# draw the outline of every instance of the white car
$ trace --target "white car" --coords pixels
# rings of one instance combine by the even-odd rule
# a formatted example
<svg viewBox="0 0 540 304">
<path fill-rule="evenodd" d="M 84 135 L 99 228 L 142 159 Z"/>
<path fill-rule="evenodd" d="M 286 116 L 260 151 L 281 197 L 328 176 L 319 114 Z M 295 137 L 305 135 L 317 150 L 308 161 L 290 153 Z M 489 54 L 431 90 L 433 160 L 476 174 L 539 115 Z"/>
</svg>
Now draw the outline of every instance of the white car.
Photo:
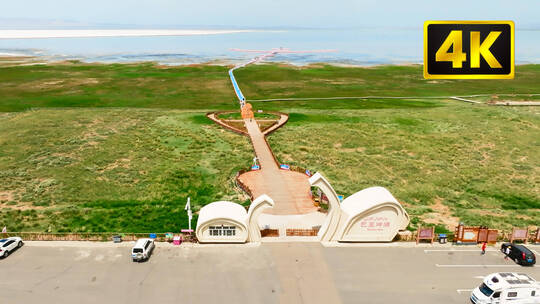
<svg viewBox="0 0 540 304">
<path fill-rule="evenodd" d="M 137 239 L 136 243 L 132 249 L 132 259 L 134 262 L 139 261 L 147 260 L 150 256 L 152 252 L 155 247 L 154 240 L 152 239 L 146 238 L 142 238 L 144 239 Z"/>
<path fill-rule="evenodd" d="M 0 257 L 5 258 L 15 250 L 23 246 L 24 243 L 20 237 L 11 237 L 4 239 L 0 239 Z"/>
</svg>

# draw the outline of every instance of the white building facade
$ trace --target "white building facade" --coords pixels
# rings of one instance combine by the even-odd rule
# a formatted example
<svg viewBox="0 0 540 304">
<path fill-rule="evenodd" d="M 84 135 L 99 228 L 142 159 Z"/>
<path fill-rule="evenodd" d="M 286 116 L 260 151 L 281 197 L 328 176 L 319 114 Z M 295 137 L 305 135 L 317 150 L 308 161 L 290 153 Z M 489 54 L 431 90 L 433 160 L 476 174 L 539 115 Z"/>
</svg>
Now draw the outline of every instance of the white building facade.
<svg viewBox="0 0 540 304">
<path fill-rule="evenodd" d="M 248 211 L 241 205 L 236 203 L 225 201 L 220 201 L 211 203 L 201 208 L 197 222 L 195 233 L 200 243 L 235 243 L 260 242 L 261 236 L 258 224 L 258 218 L 260 214 L 265 208 L 272 207 L 274 204 L 273 200 L 266 195 L 261 195 L 252 202 Z"/>
<path fill-rule="evenodd" d="M 392 241 L 399 231 L 406 229 L 409 223 L 409 217 L 406 211 L 392 194 L 386 189 L 382 187 L 371 187 L 358 192 L 346 198 L 340 203 L 337 195 L 331 185 L 320 173 L 317 173 L 309 179 L 311 185 L 319 188 L 329 200 L 329 212 L 324 222 L 319 231 L 318 236 L 322 242 L 388 242 Z"/>
</svg>

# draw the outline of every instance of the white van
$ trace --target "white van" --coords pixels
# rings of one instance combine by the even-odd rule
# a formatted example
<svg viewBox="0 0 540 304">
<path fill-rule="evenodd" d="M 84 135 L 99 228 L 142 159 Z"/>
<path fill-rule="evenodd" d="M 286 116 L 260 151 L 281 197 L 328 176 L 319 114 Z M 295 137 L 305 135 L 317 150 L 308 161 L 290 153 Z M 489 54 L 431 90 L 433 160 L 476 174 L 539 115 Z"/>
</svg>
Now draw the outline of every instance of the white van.
<svg viewBox="0 0 540 304">
<path fill-rule="evenodd" d="M 521 273 L 515 273 L 505 272 L 503 273 L 494 273 L 485 277 L 482 284 L 473 290 L 470 299 L 472 303 L 481 304 L 487 303 L 492 304 L 514 303 L 515 304 L 527 304 L 540 303 L 540 286 L 536 280 L 525 274 Z"/>
<path fill-rule="evenodd" d="M 132 249 L 132 259 L 134 262 L 139 261 L 147 260 L 150 256 L 155 246 L 154 241 L 153 239 L 145 238 L 141 239 L 138 239 Z"/>
</svg>

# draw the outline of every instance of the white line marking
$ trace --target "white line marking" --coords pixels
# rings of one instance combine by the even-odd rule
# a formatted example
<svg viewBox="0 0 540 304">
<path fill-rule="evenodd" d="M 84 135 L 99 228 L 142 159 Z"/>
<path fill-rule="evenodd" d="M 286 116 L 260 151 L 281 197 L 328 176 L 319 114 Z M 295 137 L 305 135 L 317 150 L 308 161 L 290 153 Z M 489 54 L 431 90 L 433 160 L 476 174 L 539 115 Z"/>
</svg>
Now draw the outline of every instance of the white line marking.
<svg viewBox="0 0 540 304">
<path fill-rule="evenodd" d="M 457 293 L 461 294 L 463 292 L 471 292 L 474 290 L 472 289 L 457 289 L 457 291 L 456 289 Z"/>
<path fill-rule="evenodd" d="M 485 276 L 476 276 L 472 278 L 479 279 L 484 279 Z"/>
<path fill-rule="evenodd" d="M 480 265 L 466 264 L 462 265 L 444 264 L 435 264 L 436 267 L 445 268 L 463 268 L 470 267 L 468 268 L 481 267 L 485 267 L 483 268 L 492 267 L 522 267 L 524 266 L 516 265 L 511 265 L 507 264 L 503 265 L 484 265 L 478 264 Z M 535 267 L 539 267 L 536 265 L 532 266 Z"/>
<path fill-rule="evenodd" d="M 426 253 L 433 252 L 476 252 L 481 253 L 481 251 L 480 249 L 472 250 L 468 250 L 450 249 L 439 249 L 441 250 L 436 249 L 430 250 L 428 249 L 423 251 Z M 500 250 L 486 250 L 486 252 L 497 252 Z"/>
</svg>

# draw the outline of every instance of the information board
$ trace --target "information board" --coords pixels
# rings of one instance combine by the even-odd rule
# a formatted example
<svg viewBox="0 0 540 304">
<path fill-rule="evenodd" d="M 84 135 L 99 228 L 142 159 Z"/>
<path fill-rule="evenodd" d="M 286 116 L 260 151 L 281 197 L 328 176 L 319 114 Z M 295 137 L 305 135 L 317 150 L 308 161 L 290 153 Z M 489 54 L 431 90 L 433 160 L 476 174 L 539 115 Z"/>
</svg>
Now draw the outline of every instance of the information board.
<svg viewBox="0 0 540 304">
<path fill-rule="evenodd" d="M 433 243 L 434 235 L 434 227 L 430 227 L 424 228 L 425 227 L 420 227 L 417 232 L 417 244 L 418 244 L 420 240 L 430 240 L 431 243 Z"/>
</svg>

